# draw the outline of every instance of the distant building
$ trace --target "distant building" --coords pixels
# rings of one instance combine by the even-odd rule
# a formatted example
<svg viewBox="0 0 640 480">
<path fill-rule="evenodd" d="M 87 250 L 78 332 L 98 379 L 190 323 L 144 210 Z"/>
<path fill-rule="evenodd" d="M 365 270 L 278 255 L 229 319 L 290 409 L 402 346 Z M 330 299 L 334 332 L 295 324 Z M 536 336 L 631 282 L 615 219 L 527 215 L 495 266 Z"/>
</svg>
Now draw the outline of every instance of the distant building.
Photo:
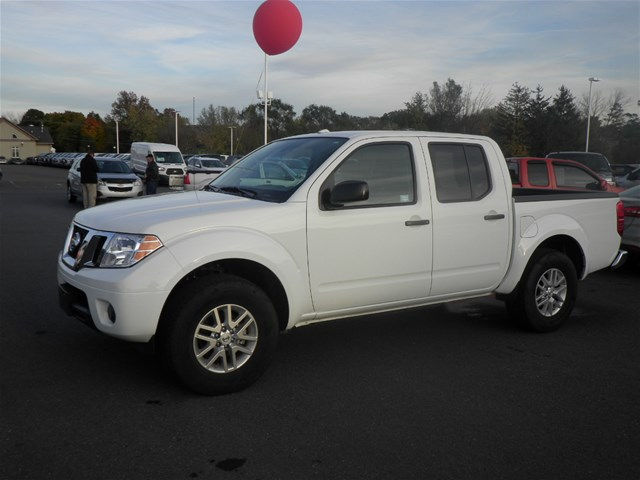
<svg viewBox="0 0 640 480">
<path fill-rule="evenodd" d="M 40 125 L 19 126 L 0 116 L 0 156 L 4 156 L 6 159 L 17 158 L 23 159 L 50 152 L 53 147 L 53 140 L 47 128 Z"/>
</svg>

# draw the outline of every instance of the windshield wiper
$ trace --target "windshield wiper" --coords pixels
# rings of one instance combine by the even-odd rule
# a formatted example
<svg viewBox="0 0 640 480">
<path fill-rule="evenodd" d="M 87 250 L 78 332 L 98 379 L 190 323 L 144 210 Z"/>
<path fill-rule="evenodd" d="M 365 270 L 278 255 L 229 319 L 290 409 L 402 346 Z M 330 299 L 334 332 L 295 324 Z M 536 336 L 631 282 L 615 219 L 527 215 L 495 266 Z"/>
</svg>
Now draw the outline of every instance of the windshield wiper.
<svg viewBox="0 0 640 480">
<path fill-rule="evenodd" d="M 254 198 L 257 196 L 257 192 L 253 190 L 239 187 L 231 186 L 218 187 L 209 184 L 204 188 L 207 190 L 217 192 L 228 193 L 233 195 L 237 195 L 249 198 Z"/>
</svg>

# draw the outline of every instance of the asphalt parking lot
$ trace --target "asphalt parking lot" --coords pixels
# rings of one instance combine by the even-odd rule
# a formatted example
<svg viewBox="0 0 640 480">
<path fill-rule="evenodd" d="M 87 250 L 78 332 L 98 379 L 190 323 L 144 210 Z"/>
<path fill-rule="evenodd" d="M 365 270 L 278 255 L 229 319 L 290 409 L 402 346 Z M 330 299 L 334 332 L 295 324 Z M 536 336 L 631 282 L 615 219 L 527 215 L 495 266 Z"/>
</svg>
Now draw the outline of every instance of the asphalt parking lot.
<svg viewBox="0 0 640 480">
<path fill-rule="evenodd" d="M 150 479 L 413 478 L 640 479 L 640 267 L 631 264 L 618 271 L 601 271 L 582 283 L 573 316 L 561 331 L 545 335 L 521 332 L 509 322 L 502 303 L 490 298 L 306 326 L 282 336 L 276 359 L 263 377 L 246 391 L 221 397 L 200 397 L 182 388 L 164 371 L 151 351 L 95 333 L 58 310 L 56 284 L 56 259 L 72 217 L 82 206 L 65 202 L 65 170 L 33 166 L 2 165 L 4 177 L 0 182 L 0 386 L 1 446 L 0 477 L 6 479 Z"/>
</svg>

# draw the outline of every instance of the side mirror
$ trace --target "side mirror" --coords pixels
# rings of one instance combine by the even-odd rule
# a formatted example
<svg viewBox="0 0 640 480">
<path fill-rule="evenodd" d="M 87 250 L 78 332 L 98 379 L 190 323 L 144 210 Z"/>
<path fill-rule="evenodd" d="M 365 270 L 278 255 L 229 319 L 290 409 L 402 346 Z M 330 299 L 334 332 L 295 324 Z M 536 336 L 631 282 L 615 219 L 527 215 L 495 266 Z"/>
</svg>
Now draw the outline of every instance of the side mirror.
<svg viewBox="0 0 640 480">
<path fill-rule="evenodd" d="M 596 181 L 589 183 L 585 184 L 585 188 L 589 190 L 600 191 L 605 190 L 605 186 L 606 182 L 605 180 L 600 180 L 602 181 Z"/>
<path fill-rule="evenodd" d="M 323 193 L 323 205 L 329 210 L 342 207 L 346 203 L 362 201 L 369 199 L 369 191 L 368 184 L 363 181 L 356 181 L 350 180 L 348 181 L 341 182 L 330 189 L 326 189 Z"/>
</svg>

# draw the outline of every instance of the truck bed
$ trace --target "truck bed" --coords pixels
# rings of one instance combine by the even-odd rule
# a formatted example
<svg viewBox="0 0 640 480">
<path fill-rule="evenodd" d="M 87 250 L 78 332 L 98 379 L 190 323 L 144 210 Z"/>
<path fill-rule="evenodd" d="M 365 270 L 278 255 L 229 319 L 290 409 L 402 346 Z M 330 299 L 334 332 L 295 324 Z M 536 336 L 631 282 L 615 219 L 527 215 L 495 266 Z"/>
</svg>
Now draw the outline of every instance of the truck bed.
<svg viewBox="0 0 640 480">
<path fill-rule="evenodd" d="M 535 202 L 542 201 L 565 200 L 587 199 L 604 198 L 614 198 L 619 197 L 617 193 L 605 191 L 591 191 L 569 190 L 556 190 L 527 188 L 513 188 L 512 192 L 512 196 L 515 202 Z"/>
</svg>

